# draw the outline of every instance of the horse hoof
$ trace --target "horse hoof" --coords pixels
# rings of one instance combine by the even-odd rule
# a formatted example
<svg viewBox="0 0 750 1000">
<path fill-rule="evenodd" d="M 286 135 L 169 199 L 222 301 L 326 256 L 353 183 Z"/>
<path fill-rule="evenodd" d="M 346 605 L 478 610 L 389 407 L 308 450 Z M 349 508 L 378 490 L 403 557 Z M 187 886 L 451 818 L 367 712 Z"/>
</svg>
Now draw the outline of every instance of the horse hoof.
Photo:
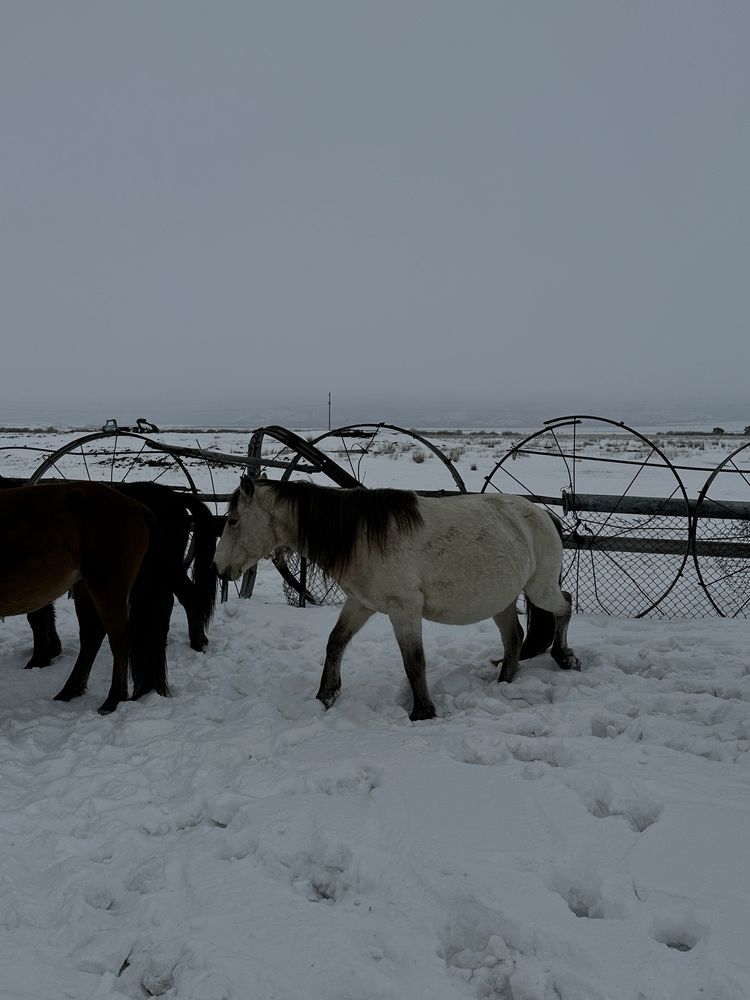
<svg viewBox="0 0 750 1000">
<path fill-rule="evenodd" d="M 428 706 L 430 707 L 420 709 L 414 708 L 409 717 L 412 722 L 429 720 L 438 717 L 434 706 Z"/>
<path fill-rule="evenodd" d="M 498 679 L 498 683 L 511 683 L 517 674 L 518 672 L 518 664 L 513 667 L 503 661 L 499 661 L 503 663 Z"/>
<path fill-rule="evenodd" d="M 80 696 L 84 693 L 85 689 L 77 690 L 67 690 L 64 688 L 54 696 L 53 700 L 68 702 Z"/>
<path fill-rule="evenodd" d="M 108 698 L 98 709 L 97 711 L 99 715 L 108 715 L 115 711 L 119 703 L 119 700 L 111 700 Z"/>
<path fill-rule="evenodd" d="M 316 697 L 323 705 L 326 710 L 330 709 L 333 705 L 338 697 L 339 691 L 337 691 L 330 693 L 324 693 L 318 692 Z"/>
</svg>

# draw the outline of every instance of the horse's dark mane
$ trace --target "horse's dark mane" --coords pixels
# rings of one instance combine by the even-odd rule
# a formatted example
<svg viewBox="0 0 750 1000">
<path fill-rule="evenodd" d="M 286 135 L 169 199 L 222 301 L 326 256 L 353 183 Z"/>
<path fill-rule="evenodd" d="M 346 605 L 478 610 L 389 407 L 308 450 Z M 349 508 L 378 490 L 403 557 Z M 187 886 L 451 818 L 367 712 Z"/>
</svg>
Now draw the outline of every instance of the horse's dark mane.
<svg viewBox="0 0 750 1000">
<path fill-rule="evenodd" d="M 370 551 L 384 552 L 394 529 L 399 532 L 410 532 L 422 526 L 423 521 L 416 494 L 410 491 L 391 489 L 345 489 L 319 486 L 308 482 L 288 481 L 265 481 L 260 488 L 271 490 L 276 498 L 290 506 L 298 524 L 298 540 L 300 551 L 327 572 L 332 573 L 346 569 L 355 553 L 359 542 L 364 539 Z"/>
</svg>

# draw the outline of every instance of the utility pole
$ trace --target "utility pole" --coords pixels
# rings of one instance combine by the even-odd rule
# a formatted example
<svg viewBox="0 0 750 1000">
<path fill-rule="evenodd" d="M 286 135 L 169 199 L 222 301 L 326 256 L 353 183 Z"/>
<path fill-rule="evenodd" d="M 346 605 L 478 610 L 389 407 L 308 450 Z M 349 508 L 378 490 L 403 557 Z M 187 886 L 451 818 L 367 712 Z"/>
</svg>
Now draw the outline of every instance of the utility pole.
<svg viewBox="0 0 750 1000">
<path fill-rule="evenodd" d="M 331 428 L 331 393 L 329 390 L 328 397 L 328 430 L 332 429 Z"/>
</svg>

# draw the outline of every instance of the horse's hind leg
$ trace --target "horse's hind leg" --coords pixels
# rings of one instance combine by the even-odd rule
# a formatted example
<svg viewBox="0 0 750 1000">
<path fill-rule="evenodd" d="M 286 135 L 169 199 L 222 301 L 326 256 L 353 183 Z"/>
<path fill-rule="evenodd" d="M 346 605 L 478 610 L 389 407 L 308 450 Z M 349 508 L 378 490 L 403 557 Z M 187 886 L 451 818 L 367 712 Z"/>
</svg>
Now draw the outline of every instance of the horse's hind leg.
<svg viewBox="0 0 750 1000">
<path fill-rule="evenodd" d="M 195 585 L 184 571 L 181 569 L 172 583 L 174 594 L 185 610 L 188 626 L 190 645 L 193 650 L 203 652 L 209 643 L 203 624 L 201 612 L 198 606 L 198 594 Z"/>
<path fill-rule="evenodd" d="M 105 626 L 113 658 L 112 677 L 110 689 L 104 702 L 98 708 L 99 714 L 107 714 L 115 710 L 119 702 L 128 700 L 129 639 L 128 634 L 127 607 L 124 606 L 121 614 L 104 614 Z"/>
<path fill-rule="evenodd" d="M 554 616 L 554 635 L 550 654 L 562 669 L 580 669 L 580 664 L 574 653 L 567 645 L 567 631 L 572 615 L 572 602 L 571 593 L 561 590 L 557 576 L 552 580 L 530 581 L 526 588 L 527 597 L 533 604 Z"/>
<path fill-rule="evenodd" d="M 61 642 L 55 626 L 55 613 L 53 604 L 49 604 L 27 615 L 28 622 L 31 627 L 33 636 L 33 649 L 31 658 L 24 669 L 47 667 L 51 663 L 53 658 L 61 653 Z"/>
<path fill-rule="evenodd" d="M 99 622 L 98 641 L 99 647 L 105 633 L 108 639 L 113 658 L 111 685 L 107 697 L 98 710 L 99 714 L 107 714 L 113 711 L 120 702 L 128 699 L 129 647 L 128 593 L 118 586 L 98 587 L 89 595 Z M 87 680 L 93 661 L 93 655 L 85 675 Z M 93 631 L 93 615 L 90 623 Z"/>
<path fill-rule="evenodd" d="M 68 701 L 85 693 L 92 666 L 105 636 L 105 630 L 91 596 L 84 583 L 78 583 L 73 592 L 75 607 L 79 625 L 80 646 L 79 653 L 71 673 L 60 692 L 55 696 L 55 700 Z"/>
<path fill-rule="evenodd" d="M 494 616 L 494 620 L 500 631 L 503 644 L 503 653 L 502 666 L 497 682 L 512 682 L 518 670 L 521 647 L 524 634 L 518 618 L 515 599 L 506 609 Z"/>
<path fill-rule="evenodd" d="M 341 687 L 340 666 L 345 649 L 352 638 L 375 613 L 352 598 L 347 598 L 338 619 L 328 638 L 325 662 L 316 698 L 328 709 L 334 703 Z"/>
<path fill-rule="evenodd" d="M 569 592 L 561 591 L 567 605 L 567 612 L 555 616 L 555 635 L 550 654 L 561 669 L 574 669 L 580 671 L 581 667 L 580 661 L 567 644 L 567 632 L 572 614 L 572 598 Z"/>
</svg>

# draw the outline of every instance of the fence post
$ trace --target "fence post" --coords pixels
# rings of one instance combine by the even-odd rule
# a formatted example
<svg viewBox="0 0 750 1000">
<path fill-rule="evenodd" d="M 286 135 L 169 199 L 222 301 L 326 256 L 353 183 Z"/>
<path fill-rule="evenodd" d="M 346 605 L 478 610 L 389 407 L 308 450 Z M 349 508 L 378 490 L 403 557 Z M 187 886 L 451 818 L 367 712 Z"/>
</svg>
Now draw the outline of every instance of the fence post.
<svg viewBox="0 0 750 1000">
<path fill-rule="evenodd" d="M 239 597 L 248 599 L 252 596 L 257 576 L 257 564 L 244 573 L 239 591 Z M 249 460 L 261 458 L 262 453 L 262 445 L 264 433 L 264 429 L 260 428 L 252 434 L 248 445 L 247 456 Z M 253 479 L 257 479 L 260 475 L 261 465 L 256 461 L 247 461 L 246 474 Z"/>
</svg>

